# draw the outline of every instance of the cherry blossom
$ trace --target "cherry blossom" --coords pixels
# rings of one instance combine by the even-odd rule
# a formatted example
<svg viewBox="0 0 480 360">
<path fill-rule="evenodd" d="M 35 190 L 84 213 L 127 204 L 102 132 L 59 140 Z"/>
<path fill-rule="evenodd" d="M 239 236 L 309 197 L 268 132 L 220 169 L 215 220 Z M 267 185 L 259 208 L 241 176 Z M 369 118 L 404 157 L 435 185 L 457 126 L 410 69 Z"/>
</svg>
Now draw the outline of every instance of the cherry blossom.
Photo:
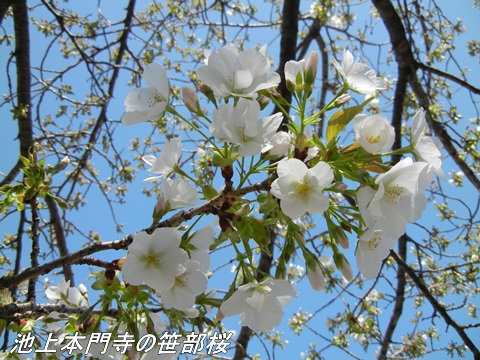
<svg viewBox="0 0 480 360">
<path fill-rule="evenodd" d="M 269 150 L 272 146 L 270 141 L 281 123 L 283 117 L 280 112 L 259 120 L 260 112 L 260 106 L 257 101 L 253 101 L 241 98 L 235 106 L 228 104 L 220 105 L 213 113 L 213 121 L 210 127 L 210 131 L 214 137 L 221 141 L 228 142 L 239 145 L 239 154 L 242 156 L 249 156 L 256 155 Z"/>
<path fill-rule="evenodd" d="M 169 288 L 160 291 L 161 296 L 164 307 L 168 309 L 173 308 L 183 311 L 186 311 L 190 309 L 194 306 L 196 297 L 204 292 L 207 286 L 207 277 L 203 272 L 199 270 L 199 264 L 195 261 L 189 261 L 185 271 L 175 277 L 174 285 Z"/>
<path fill-rule="evenodd" d="M 144 283 L 156 290 L 162 291 L 170 289 L 175 283 L 176 277 L 185 272 L 187 264 L 188 256 L 186 252 L 179 247 L 181 238 L 180 234 L 176 229 L 170 228 L 158 228 L 150 235 L 144 231 L 134 234 L 132 243 L 128 248 L 128 253 L 122 267 L 123 278 L 127 282 L 133 285 L 140 285 Z"/>
<path fill-rule="evenodd" d="M 222 303 L 220 310 L 225 316 L 232 316 L 236 314 L 240 314 L 240 323 L 244 326 L 248 326 L 253 331 L 258 332 L 270 330 L 274 327 L 279 325 L 284 315 L 282 308 L 290 303 L 292 297 L 297 295 L 289 281 L 278 279 L 268 278 L 260 283 L 251 283 L 240 286 L 232 295 L 232 296 Z"/>
<path fill-rule="evenodd" d="M 323 194 L 323 189 L 331 184 L 334 178 L 333 171 L 327 163 L 321 161 L 310 169 L 300 160 L 293 158 L 291 159 L 282 159 L 277 166 L 277 171 L 279 178 L 274 181 L 271 186 L 271 193 L 276 197 L 280 199 L 280 207 L 285 214 L 293 219 L 298 219 L 307 212 L 314 214 L 321 213 L 327 210 L 329 206 L 329 197 Z"/>
<path fill-rule="evenodd" d="M 353 127 L 355 134 L 355 140 L 359 142 L 363 149 L 372 154 L 377 154 L 385 152 L 391 148 L 395 140 L 395 132 L 393 126 L 391 126 L 386 117 L 378 114 L 369 116 L 361 114 L 354 117 Z"/>
<path fill-rule="evenodd" d="M 378 176 L 375 182 L 379 187 L 369 204 L 367 209 L 374 217 L 383 218 L 390 222 L 396 222 L 400 221 L 413 222 L 419 219 L 426 206 L 426 198 L 424 191 L 430 184 L 432 180 L 432 174 L 428 172 L 428 164 L 424 162 L 415 162 L 410 158 L 405 158 L 400 161 L 387 172 Z"/>
<path fill-rule="evenodd" d="M 371 95 L 375 95 L 377 90 L 385 90 L 387 87 L 385 81 L 381 78 L 376 76 L 375 72 L 365 64 L 356 62 L 353 62 L 353 56 L 350 51 L 344 50 L 341 62 L 341 66 L 333 57 L 333 64 L 345 81 L 349 89 L 362 94 Z"/>
<path fill-rule="evenodd" d="M 190 259 L 198 262 L 199 266 L 199 270 L 206 274 L 209 271 L 211 262 L 209 253 L 207 251 L 210 246 L 214 243 L 215 237 L 215 232 L 211 226 L 212 225 L 208 225 L 203 227 L 197 231 L 190 237 L 188 241 L 189 247 L 189 251 Z"/>
<path fill-rule="evenodd" d="M 380 270 L 383 261 L 389 254 L 391 249 L 393 249 L 399 236 L 404 233 L 406 226 L 406 221 L 403 219 L 397 219 L 390 221 L 373 216 L 367 209 L 368 205 L 375 195 L 375 190 L 367 186 L 360 188 L 357 192 L 357 203 L 364 223 L 362 227 L 364 232 L 359 238 L 355 252 L 357 265 L 364 278 L 371 279 L 377 276 Z"/>
<path fill-rule="evenodd" d="M 411 143 L 414 148 L 414 154 L 419 161 L 427 162 L 432 170 L 443 180 L 445 180 L 445 174 L 441 167 L 442 163 L 442 156 L 441 151 L 443 147 L 442 143 L 437 138 L 425 135 L 428 129 L 425 117 L 425 112 L 423 109 L 419 109 L 414 117 L 411 132 Z"/>
<path fill-rule="evenodd" d="M 71 306 L 82 307 L 89 307 L 88 295 L 88 291 L 85 285 L 81 284 L 77 287 L 70 287 L 70 280 L 66 281 L 63 277 L 56 286 L 51 286 L 45 289 L 45 296 L 49 299 L 59 303 L 64 304 Z"/>
<path fill-rule="evenodd" d="M 386 173 L 378 176 L 375 182 L 378 186 L 378 191 L 367 186 L 360 188 L 357 192 L 357 201 L 359 210 L 363 220 L 363 231 L 357 243 L 356 256 L 358 268 L 367 279 L 374 278 L 379 272 L 382 262 L 394 247 L 397 240 L 405 231 L 407 223 L 417 221 L 426 205 L 426 197 L 423 191 L 431 184 L 432 177 L 428 169 L 428 164 L 421 162 L 414 163 L 411 158 L 404 158 Z"/>
<path fill-rule="evenodd" d="M 211 88 L 216 96 L 223 97 L 235 96 L 256 99 L 258 91 L 275 87 L 280 83 L 280 76 L 274 72 L 270 72 L 271 65 L 267 57 L 267 45 L 263 46 L 259 51 L 253 49 L 240 52 L 234 46 L 230 45 L 222 48 L 217 51 L 205 51 L 206 58 L 204 66 L 200 67 L 197 71 L 198 78 Z"/>
<path fill-rule="evenodd" d="M 290 134 L 284 131 L 280 131 L 276 133 L 275 133 L 271 139 L 270 142 L 272 147 L 268 150 L 269 155 L 279 157 L 283 155 L 287 152 L 291 145 L 291 139 Z"/>
<path fill-rule="evenodd" d="M 165 179 L 162 183 L 162 190 L 164 201 L 169 204 L 171 210 L 178 209 L 190 206 L 193 206 L 200 200 L 197 189 L 187 181 L 180 177 L 179 177 L 174 180 L 169 179 Z"/>
<path fill-rule="evenodd" d="M 122 118 L 122 123 L 126 125 L 131 125 L 150 120 L 156 121 L 163 116 L 168 103 L 170 87 L 165 69 L 155 62 L 147 65 L 144 71 L 143 76 L 148 88 L 138 88 L 131 91 L 127 96 L 124 103 L 126 107 L 126 111 Z"/>
<path fill-rule="evenodd" d="M 181 157 L 182 153 L 182 146 L 181 139 L 178 137 L 166 141 L 163 147 L 159 159 L 152 155 L 146 155 L 141 158 L 146 163 L 152 167 L 148 171 L 155 173 L 160 174 L 159 176 L 154 176 L 146 178 L 144 181 L 152 182 L 158 179 L 166 178 L 173 172 L 179 161 Z"/>
<path fill-rule="evenodd" d="M 288 88 L 292 91 L 299 90 L 303 90 L 306 83 L 311 84 L 314 82 L 317 70 L 318 63 L 319 57 L 317 52 L 313 51 L 306 58 L 299 61 L 288 61 L 285 66 L 285 76 Z"/>
</svg>

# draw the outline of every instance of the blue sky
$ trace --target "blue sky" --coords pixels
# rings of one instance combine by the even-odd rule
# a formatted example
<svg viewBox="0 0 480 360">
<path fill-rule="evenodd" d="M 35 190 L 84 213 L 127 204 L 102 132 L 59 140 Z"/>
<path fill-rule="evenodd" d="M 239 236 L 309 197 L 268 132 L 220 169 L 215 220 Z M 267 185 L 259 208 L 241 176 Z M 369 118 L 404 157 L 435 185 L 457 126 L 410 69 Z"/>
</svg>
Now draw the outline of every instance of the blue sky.
<svg viewBox="0 0 480 360">
<path fill-rule="evenodd" d="M 141 181 L 149 175 L 147 171 L 139 171 L 126 199 L 126 203 L 115 208 L 116 218 L 124 225 L 122 234 L 116 233 L 114 224 L 111 218 L 109 208 L 96 188 L 90 190 L 87 205 L 72 217 L 81 228 L 87 229 L 91 228 L 102 235 L 104 241 L 114 240 L 126 234 L 133 233 L 149 225 L 151 220 L 150 216 L 155 199 L 146 199 L 141 190 L 146 185 Z M 285 310 L 286 315 L 279 330 L 285 332 L 285 338 L 290 341 L 282 355 L 297 358 L 299 353 L 307 348 L 309 343 L 318 339 L 310 333 L 304 333 L 300 336 L 294 335 L 287 327 L 287 318 L 300 308 L 311 313 L 319 307 L 325 307 L 325 311 L 314 318 L 310 325 L 320 332 L 326 332 L 326 317 L 342 311 L 345 306 L 355 306 L 355 301 L 350 297 L 347 303 L 338 302 L 329 306 L 333 294 L 307 292 L 309 288 L 308 281 L 303 281 L 296 286 L 299 294 Z M 6 107 L 1 107 L 0 112 L 2 122 L 0 134 L 0 152 L 2 156 L 0 171 L 6 173 L 16 161 L 18 145 L 15 139 L 17 132 L 15 123 Z M 145 123 L 132 127 L 126 127 L 119 125 L 115 133 L 116 146 L 126 153 L 132 136 L 139 136 L 141 140 L 151 132 L 151 126 Z M 462 17 L 467 28 L 465 39 L 473 38 L 479 11 L 470 9 L 469 2 L 458 2 L 450 9 Z M 111 119 L 119 119 L 123 111 L 123 100 L 130 88 L 123 86 L 118 86 L 108 114 Z M 122 7 L 108 6 L 118 3 L 111 0 L 103 2 L 105 16 L 114 18 L 123 13 Z M 230 266 L 228 265 L 211 280 L 212 287 L 219 286 L 229 280 Z M 41 47 L 42 36 L 32 33 L 33 44 L 32 61 L 38 63 Z M 0 229 L 3 233 L 14 233 L 16 229 L 16 221 L 1 222 Z M 431 205 L 423 217 L 427 223 L 438 224 L 439 222 Z M 473 190 L 466 181 L 467 186 L 462 191 L 458 191 L 454 194 L 468 202 Z M 85 267 L 76 266 L 77 283 L 87 280 L 88 276 Z M 84 240 L 76 236 L 69 238 L 69 248 L 73 250 L 81 247 Z M 123 250 L 119 252 L 104 253 L 98 256 L 106 260 L 120 257 L 126 254 Z M 269 47 L 269 55 L 278 61 L 278 39 Z M 238 318 L 234 317 L 226 322 L 228 328 L 239 330 Z M 473 78 L 480 79 L 479 65 L 472 62 L 470 66 L 472 70 Z M 223 264 L 225 257 L 214 254 L 212 268 Z M 8 59 L 6 50 L 0 53 L 0 65 L 3 69 Z M 355 270 L 353 246 L 346 255 Z M 452 162 L 446 159 L 444 167 L 446 173 L 455 168 Z M 256 341 L 251 343 L 252 349 L 263 353 L 262 346 Z M 407 230 L 413 234 L 421 234 L 417 226 L 411 224 Z M 372 34 L 374 40 L 387 39 L 385 33 Z M 353 352 L 361 354 L 358 345 L 350 338 Z M 7 93 L 6 81 L 0 81 L 0 93 Z M 465 112 L 465 117 L 479 117 L 471 108 Z M 438 320 L 439 332 L 447 330 L 443 323 Z M 107 176 L 107 169 L 100 169 L 100 176 Z M 5 21 L 6 28 L 11 30 L 11 21 Z M 389 316 L 380 320 L 384 324 L 389 320 Z M 387 315 L 391 312 L 391 308 L 383 309 Z M 449 329 L 447 338 L 453 335 L 453 330 Z M 381 99 L 381 105 L 388 105 L 387 101 Z M 338 354 L 338 350 L 332 350 L 330 354 Z M 447 0 L 443 0 L 443 4 L 452 4 Z M 443 183 L 442 187 L 449 187 L 449 183 Z M 361 18 L 362 13 L 358 12 L 356 17 Z M 354 244 L 355 239 L 351 238 L 349 243 Z M 469 106 L 467 102 L 458 106 Z M 328 358 L 330 353 L 326 352 L 324 356 Z M 83 81 L 73 77 L 73 81 Z M 56 110 L 53 104 L 51 112 Z M 480 339 L 480 330 L 476 332 Z M 267 35 L 264 42 L 269 42 Z M 93 162 L 100 161 L 94 157 Z M 428 306 L 426 312 L 432 311 Z M 388 283 L 380 285 L 388 287 Z M 127 80 L 124 75 L 121 80 Z M 29 259 L 26 254 L 23 259 Z M 401 321 L 407 321 L 405 316 Z M 254 40 L 262 42 L 260 38 Z M 208 221 L 213 221 L 213 216 Z M 94 291 L 90 291 L 92 297 Z"/>
</svg>

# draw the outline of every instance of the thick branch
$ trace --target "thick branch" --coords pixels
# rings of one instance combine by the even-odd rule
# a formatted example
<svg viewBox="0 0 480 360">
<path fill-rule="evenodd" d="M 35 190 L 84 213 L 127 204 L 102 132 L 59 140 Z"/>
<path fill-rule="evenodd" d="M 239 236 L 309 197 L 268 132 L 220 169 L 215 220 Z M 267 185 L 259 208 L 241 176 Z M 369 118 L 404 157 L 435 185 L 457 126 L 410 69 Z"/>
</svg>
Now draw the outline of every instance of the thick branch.
<svg viewBox="0 0 480 360">
<path fill-rule="evenodd" d="M 387 352 L 392 341 L 393 335 L 403 311 L 406 281 L 405 271 L 402 267 L 398 267 L 397 272 L 397 281 L 395 301 L 395 305 L 382 342 L 378 359 L 382 360 L 387 358 Z M 398 71 L 398 80 L 396 85 L 392 118 L 392 125 L 395 130 L 395 141 L 393 145 L 393 151 L 402 147 L 401 141 L 402 141 L 401 131 L 404 102 L 406 96 L 409 73 L 408 67 L 403 66 L 399 66 Z M 406 236 L 402 235 L 399 240 L 398 245 L 399 253 L 403 260 L 406 260 L 407 255 L 406 240 Z M 392 165 L 396 164 L 400 160 L 400 156 L 392 156 Z"/>
<path fill-rule="evenodd" d="M 400 266 L 405 269 L 406 272 L 410 278 L 414 283 L 423 295 L 430 303 L 435 310 L 440 314 L 446 323 L 448 325 L 455 329 L 455 330 L 468 348 L 473 354 L 476 360 L 480 360 L 480 352 L 479 350 L 465 332 L 462 326 L 461 326 L 451 318 L 444 306 L 439 303 L 432 294 L 427 287 L 417 275 L 413 269 L 405 263 L 397 253 L 391 250 L 391 255 Z"/>
<path fill-rule="evenodd" d="M 400 265 L 397 270 L 397 282 L 395 298 L 395 303 L 392 315 L 390 319 L 389 323 L 385 332 L 384 338 L 382 342 L 380 352 L 378 358 L 380 360 L 387 359 L 387 354 L 389 347 L 392 342 L 393 334 L 397 326 L 399 320 L 402 314 L 405 297 L 405 292 L 406 280 L 405 269 Z M 406 247 L 407 240 L 405 235 L 402 235 L 399 240 L 398 245 L 400 255 L 402 259 L 406 259 L 407 253 L 407 245 Z"/>
<path fill-rule="evenodd" d="M 38 257 L 40 249 L 39 244 L 39 237 L 40 233 L 39 226 L 40 219 L 39 217 L 37 205 L 38 205 L 36 195 L 31 199 L 30 204 L 32 217 L 31 238 L 32 248 L 30 256 L 31 268 L 38 268 Z M 36 294 L 36 288 L 37 276 L 29 278 L 27 300 L 31 302 L 35 302 Z"/>
<path fill-rule="evenodd" d="M 29 149 L 33 147 L 34 143 L 31 112 L 31 81 L 30 58 L 30 45 L 28 12 L 26 0 L 13 1 L 14 28 L 15 34 L 15 51 L 17 79 L 17 96 L 18 102 L 17 106 L 18 114 L 18 122 L 19 132 L 18 136 L 20 143 L 20 151 L 21 155 L 27 157 Z"/>
<path fill-rule="evenodd" d="M 55 235 L 56 244 L 59 250 L 60 256 L 63 257 L 69 254 L 65 235 L 64 230 L 56 201 L 50 196 L 46 196 L 45 199 L 47 206 L 49 210 L 50 218 L 50 222 L 53 227 Z M 63 265 L 63 272 L 66 281 L 70 281 L 71 286 L 74 286 L 74 278 L 71 266 L 68 264 Z"/>
<path fill-rule="evenodd" d="M 53 312 L 58 312 L 64 314 L 81 314 L 85 312 L 86 308 L 73 307 L 62 304 L 56 304 L 48 303 L 44 304 L 30 303 L 31 302 L 22 304 L 12 303 L 0 307 L 0 319 L 4 319 L 8 321 L 16 321 L 22 318 L 34 316 L 35 317 L 49 314 Z M 107 316 L 115 317 L 118 312 L 117 308 L 108 309 Z M 101 310 L 93 310 L 90 314 L 99 314 Z"/>
<path fill-rule="evenodd" d="M 458 84 L 474 94 L 480 95 L 480 89 L 472 85 L 466 81 L 457 77 L 454 75 L 440 70 L 423 63 L 419 62 L 417 62 L 418 68 L 419 68 L 425 71 L 429 72 L 447 79 Z"/>
<path fill-rule="evenodd" d="M 0 1 L 0 27 L 6 14 L 6 13 L 10 7 L 14 2 L 14 0 L 2 0 L 4 1 Z"/>
<path fill-rule="evenodd" d="M 281 81 L 278 90 L 282 97 L 291 103 L 292 95 L 287 88 L 286 85 L 284 69 L 285 65 L 288 61 L 296 59 L 296 55 L 298 31 L 299 8 L 300 0 L 285 0 L 283 4 L 280 49 L 280 56 L 279 67 L 277 71 L 281 77 Z M 247 355 L 247 347 L 252 334 L 252 330 L 244 326 L 241 330 L 236 342 L 236 349 L 233 360 L 239 360 L 244 359 Z M 273 259 L 272 256 L 274 248 L 273 247 L 276 235 L 274 231 L 270 231 L 269 254 L 263 251 L 261 253 L 258 269 L 258 274 L 265 273 L 270 273 Z M 285 117 L 281 130 L 286 130 Z M 276 107 L 274 113 L 280 111 Z M 285 109 L 289 112 L 289 107 Z"/>
<path fill-rule="evenodd" d="M 419 101 L 419 105 L 425 109 L 427 121 L 430 127 L 442 143 L 446 150 L 450 155 L 472 184 L 480 191 L 480 179 L 476 176 L 474 172 L 463 159 L 453 145 L 451 138 L 442 125 L 442 124 L 433 120 L 429 110 L 430 102 L 428 96 L 419 81 L 416 72 L 419 63 L 415 59 L 409 42 L 406 36 L 406 32 L 402 22 L 390 0 L 371 0 L 376 8 L 388 32 L 397 63 L 400 67 L 409 69 L 410 73 L 409 81 L 412 89 Z"/>
<path fill-rule="evenodd" d="M 0 289 L 17 285 L 22 282 L 37 276 L 45 274 L 57 268 L 72 264 L 77 264 L 82 262 L 84 257 L 101 251 L 127 249 L 133 239 L 131 235 L 127 235 L 124 239 L 104 243 L 98 242 L 76 252 L 67 255 L 35 268 L 30 268 L 25 270 L 19 274 L 14 276 L 4 276 L 0 278 Z M 164 227 L 175 227 L 186 221 L 187 221 L 200 214 L 212 212 L 216 205 L 220 204 L 228 198 L 240 196 L 253 192 L 264 191 L 270 188 L 270 184 L 274 179 L 273 175 L 259 183 L 252 185 L 227 193 L 222 193 L 218 195 L 213 199 L 195 208 L 188 211 L 182 211 L 174 215 L 170 218 L 158 224 L 155 224 L 144 230 L 151 233 L 157 228 Z"/>
<path fill-rule="evenodd" d="M 29 268 L 17 275 L 11 276 L 4 276 L 0 278 L 0 289 L 20 284 L 22 282 L 41 275 L 47 274 L 57 268 L 65 266 L 67 264 L 75 264 L 81 262 L 84 257 L 95 253 L 107 250 L 119 250 L 128 248 L 133 239 L 131 235 L 129 235 L 119 240 L 108 242 L 97 242 L 85 248 L 67 255 L 35 268 Z"/>
</svg>

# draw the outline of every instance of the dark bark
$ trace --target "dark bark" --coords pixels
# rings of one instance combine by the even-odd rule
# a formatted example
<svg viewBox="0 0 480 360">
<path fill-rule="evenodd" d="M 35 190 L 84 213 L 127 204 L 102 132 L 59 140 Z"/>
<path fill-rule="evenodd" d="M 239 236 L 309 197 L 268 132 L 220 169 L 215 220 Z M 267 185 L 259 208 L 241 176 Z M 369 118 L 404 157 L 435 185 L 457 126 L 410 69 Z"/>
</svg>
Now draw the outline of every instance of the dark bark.
<svg viewBox="0 0 480 360">
<path fill-rule="evenodd" d="M 6 13 L 10 7 L 14 2 L 14 0 L 3 0 L 1 1 L 0 2 L 0 26 L 1 26 L 5 17 Z"/>
<path fill-rule="evenodd" d="M 67 242 L 62 222 L 56 201 L 52 197 L 48 196 L 45 199 L 49 211 L 50 217 L 50 222 L 53 228 L 53 231 L 55 235 L 56 245 L 58 247 L 59 251 L 61 257 L 66 256 L 69 252 L 67 245 Z M 74 278 L 72 269 L 70 264 L 63 264 L 63 273 L 66 281 L 70 281 L 70 286 L 74 287 Z"/>
<path fill-rule="evenodd" d="M 282 14 L 281 39 L 280 44 L 280 56 L 279 67 L 277 70 L 281 77 L 281 82 L 278 90 L 282 97 L 290 103 L 292 99 L 292 94 L 287 90 L 284 71 L 285 64 L 289 61 L 296 59 L 296 55 L 298 32 L 298 25 L 300 0 L 285 0 L 283 5 Z M 263 273 L 269 274 L 272 264 L 273 259 L 274 243 L 276 236 L 274 231 L 270 230 L 270 242 L 268 247 L 271 254 L 263 251 L 261 253 L 258 269 L 257 278 L 260 282 Z M 236 342 L 236 349 L 233 360 L 237 360 L 244 359 L 247 355 L 247 349 L 249 341 L 253 332 L 249 328 L 244 326 L 241 330 Z M 275 107 L 274 113 L 281 111 Z M 286 130 L 284 128 L 280 130 Z"/>
<path fill-rule="evenodd" d="M 456 321 L 454 321 L 445 308 L 440 302 L 438 302 L 423 282 L 417 275 L 414 269 L 413 269 L 406 263 L 403 260 L 398 254 L 391 250 L 391 255 L 399 265 L 403 268 L 410 278 L 420 291 L 425 298 L 429 301 L 432 306 L 442 317 L 447 325 L 453 327 L 458 334 L 464 343 L 473 354 L 475 360 L 480 360 L 480 351 L 466 333 L 463 327 L 459 325 Z"/>
<path fill-rule="evenodd" d="M 31 81 L 30 58 L 30 46 L 29 23 L 28 12 L 26 0 L 18 0 L 13 3 L 14 26 L 15 38 L 15 48 L 17 88 L 17 105 L 18 115 L 17 119 L 19 129 L 18 138 L 20 142 L 20 155 L 28 157 L 29 149 L 33 147 L 34 143 L 31 110 Z"/>
<path fill-rule="evenodd" d="M 413 54 L 411 45 L 407 38 L 406 31 L 399 16 L 390 0 L 371 0 L 376 8 L 389 34 L 389 35 L 396 61 L 399 67 L 408 69 L 409 73 L 409 83 L 418 100 L 419 104 L 426 112 L 426 119 L 430 127 L 442 143 L 444 147 L 449 154 L 472 184 L 480 191 L 480 179 L 476 176 L 474 172 L 462 158 L 453 144 L 451 137 L 440 123 L 433 120 L 429 110 L 430 100 L 419 80 L 416 72 L 419 66 Z"/>
</svg>

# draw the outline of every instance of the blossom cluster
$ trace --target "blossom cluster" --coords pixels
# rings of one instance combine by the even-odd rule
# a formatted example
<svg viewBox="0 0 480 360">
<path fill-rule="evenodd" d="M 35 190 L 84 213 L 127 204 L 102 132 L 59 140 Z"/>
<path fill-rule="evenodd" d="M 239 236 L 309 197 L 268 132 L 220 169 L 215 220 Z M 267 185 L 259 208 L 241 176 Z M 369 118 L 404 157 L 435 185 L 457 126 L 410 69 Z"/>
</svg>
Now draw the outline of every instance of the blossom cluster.
<svg viewBox="0 0 480 360">
<path fill-rule="evenodd" d="M 330 235 L 334 264 L 348 282 L 354 278 L 353 270 L 340 248 L 349 249 L 348 232 L 354 232 L 357 236 L 355 251 L 358 269 L 366 279 L 377 276 L 385 259 L 409 223 L 417 221 L 426 207 L 425 191 L 432 182 L 434 175 L 444 179 L 440 141 L 428 135 L 425 110 L 418 109 L 412 123 L 408 147 L 391 150 L 397 135 L 385 116 L 380 114 L 369 115 L 362 113 L 365 106 L 381 91 L 387 89 L 387 83 L 366 64 L 355 59 L 348 49 L 344 51 L 341 61 L 333 60 L 333 64 L 344 83 L 334 98 L 317 113 L 307 116 L 306 104 L 313 91 L 318 65 L 318 54 L 314 51 L 301 61 L 289 61 L 284 68 L 286 84 L 296 102 L 288 103 L 274 90 L 280 84 L 280 76 L 272 71 L 266 47 L 240 51 L 231 45 L 215 51 L 205 51 L 205 62 L 196 72 L 200 84 L 199 89 L 214 106 L 210 117 L 201 106 L 197 93 L 189 87 L 182 87 L 183 101 L 192 116 L 207 121 L 208 125 L 201 129 L 170 104 L 170 86 L 165 69 L 156 63 L 148 64 L 143 73 L 148 88 L 134 89 L 125 100 L 126 112 L 121 121 L 127 125 L 159 120 L 167 112 L 182 120 L 203 138 L 213 159 L 213 166 L 220 168 L 225 182 L 223 189 L 213 189 L 213 195 L 207 195 L 205 189 L 212 189 L 215 183 L 201 183 L 181 169 L 182 145 L 180 137 L 174 137 L 166 141 L 159 156 L 144 155 L 143 160 L 153 175 L 145 180 L 161 184 L 160 196 L 153 211 L 154 225 L 149 232 L 143 231 L 133 235 L 133 241 L 121 266 L 124 283 L 136 286 L 148 285 L 161 300 L 163 308 L 177 310 L 191 318 L 198 315 L 207 290 L 210 264 L 209 250 L 229 239 L 234 245 L 242 238 L 246 256 L 234 246 L 240 260 L 249 264 L 237 268 L 235 279 L 224 299 L 208 299 L 219 308 L 217 318 L 239 314 L 241 323 L 257 332 L 271 329 L 281 322 L 284 307 L 296 293 L 291 283 L 286 280 L 283 261 L 288 260 L 287 245 L 281 254 L 275 277 L 264 274 L 263 278 L 252 271 L 252 260 L 249 239 L 261 244 L 262 225 L 254 217 L 255 211 L 243 197 L 228 195 L 249 181 L 250 175 L 265 172 L 272 179 L 263 189 L 267 195 L 257 197 L 260 210 L 284 224 L 294 236 L 284 238 L 303 253 L 306 265 L 306 273 L 314 290 L 323 290 L 328 273 L 321 261 L 308 247 L 295 224 L 305 215 L 323 214 Z M 190 229 L 160 226 L 159 221 L 170 211 L 195 206 L 202 199 L 213 203 L 205 210 L 218 216 L 220 232 L 209 225 L 191 234 Z M 365 95 L 368 99 L 347 111 L 340 109 L 327 121 L 326 142 L 312 135 L 312 127 L 319 123 L 324 113 L 345 106 L 355 93 Z M 342 147 L 337 144 L 338 136 L 351 122 L 354 135 L 352 145 Z M 356 199 L 356 206 L 339 207 L 334 198 L 343 195 Z M 389 155 L 409 155 L 392 166 L 382 159 Z M 270 101 L 278 111 L 267 117 L 260 114 Z M 290 115 L 286 107 L 293 109 L 296 116 Z M 239 187 L 233 188 L 234 175 Z M 243 160 L 250 156 L 249 165 Z"/>
</svg>

